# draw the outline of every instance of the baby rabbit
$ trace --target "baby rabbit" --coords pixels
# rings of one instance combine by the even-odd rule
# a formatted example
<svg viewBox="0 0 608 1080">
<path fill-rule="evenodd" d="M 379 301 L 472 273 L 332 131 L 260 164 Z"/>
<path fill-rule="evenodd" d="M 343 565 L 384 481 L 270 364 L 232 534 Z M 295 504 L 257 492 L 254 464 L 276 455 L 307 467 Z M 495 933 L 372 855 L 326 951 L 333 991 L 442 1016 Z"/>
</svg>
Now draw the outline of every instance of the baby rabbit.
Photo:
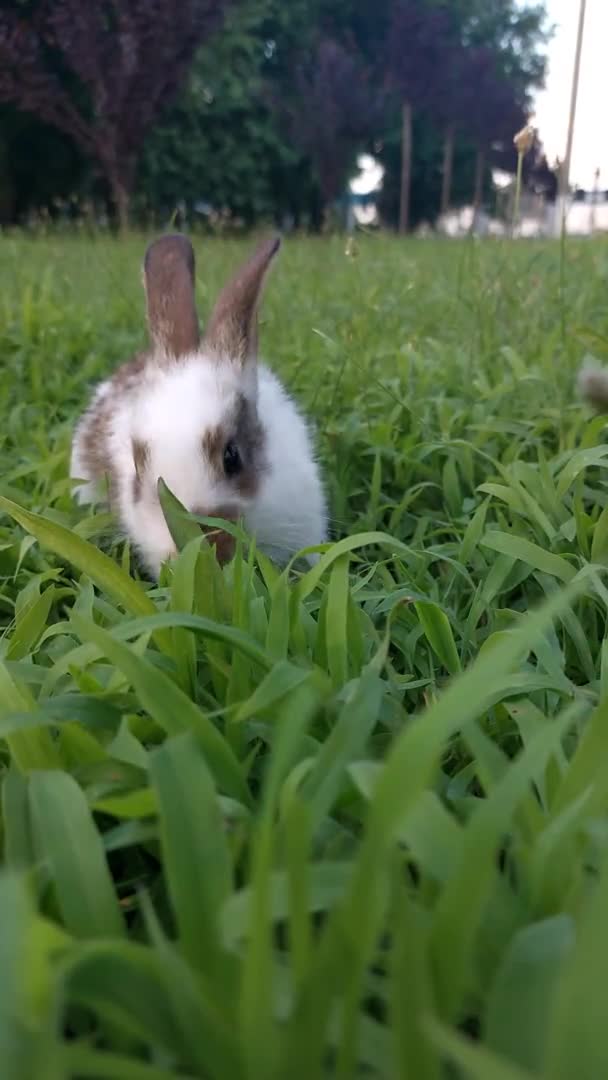
<svg viewBox="0 0 608 1080">
<path fill-rule="evenodd" d="M 578 380 L 579 390 L 586 402 L 600 412 L 608 412 L 608 369 L 586 366 L 579 371 Z"/>
<path fill-rule="evenodd" d="M 283 564 L 299 549 L 321 543 L 326 539 L 326 511 L 324 495 L 307 425 L 276 376 L 257 361 L 257 309 L 266 273 L 281 244 L 277 237 L 263 242 L 220 293 L 204 334 L 200 336 L 194 296 L 195 255 L 188 239 L 181 235 L 166 235 L 149 245 L 143 266 L 151 347 L 133 358 L 99 386 L 77 426 L 72 443 L 71 477 L 80 482 L 75 494 L 80 503 L 96 501 L 103 496 L 103 480 L 122 526 L 153 576 L 157 578 L 162 562 L 177 553 L 159 502 L 158 483 L 160 477 L 191 513 L 237 520 L 240 516 L 262 551 Z M 223 530 L 212 535 L 221 563 L 233 556 L 233 538 Z"/>
</svg>

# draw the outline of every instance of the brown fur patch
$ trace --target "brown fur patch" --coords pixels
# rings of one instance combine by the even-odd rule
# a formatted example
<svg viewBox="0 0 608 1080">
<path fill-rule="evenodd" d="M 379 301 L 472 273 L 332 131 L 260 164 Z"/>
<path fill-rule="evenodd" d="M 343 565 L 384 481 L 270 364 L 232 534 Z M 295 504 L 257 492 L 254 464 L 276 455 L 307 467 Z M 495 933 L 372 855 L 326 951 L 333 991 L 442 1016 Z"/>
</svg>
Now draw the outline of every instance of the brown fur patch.
<svg viewBox="0 0 608 1080">
<path fill-rule="evenodd" d="M 217 480 L 226 480 L 244 497 L 252 497 L 257 492 L 263 472 L 267 467 L 265 455 L 265 436 L 264 429 L 258 417 L 255 405 L 251 404 L 244 395 L 239 395 L 233 414 L 225 419 L 221 425 L 204 433 L 201 444 L 203 454 L 212 468 Z M 240 453 L 242 464 L 241 470 L 232 478 L 226 478 L 223 460 L 226 446 L 229 441 L 234 441 Z"/>
<path fill-rule="evenodd" d="M 147 443 L 140 440 L 132 439 L 132 445 L 133 459 L 135 467 L 135 475 L 133 479 L 133 493 L 134 501 L 138 502 L 141 496 L 143 477 L 150 458 L 150 449 Z"/>
<path fill-rule="evenodd" d="M 236 485 L 241 495 L 245 497 L 252 497 L 257 491 L 263 474 L 267 467 L 267 463 L 265 455 L 265 432 L 256 410 L 244 395 L 240 395 L 237 407 L 236 427 L 237 443 L 242 454 L 244 466 L 242 470 L 235 478 Z"/>
<path fill-rule="evenodd" d="M 90 412 L 83 426 L 81 446 L 83 462 L 89 476 L 99 483 L 106 477 L 108 481 L 109 496 L 111 500 L 114 486 L 110 459 L 107 450 L 107 441 L 110 424 L 111 414 L 110 410 L 104 402 Z"/>
<path fill-rule="evenodd" d="M 232 558 L 235 548 L 235 540 L 233 536 L 219 527 L 215 528 L 201 523 L 201 528 L 209 543 L 214 547 L 218 561 L 222 566 Z M 222 505 L 209 511 L 202 507 L 197 507 L 193 512 L 196 516 L 220 518 L 235 523 L 239 517 L 238 507 L 228 505 Z"/>
<path fill-rule="evenodd" d="M 211 466 L 216 478 L 220 479 L 224 476 L 223 461 L 223 455 L 225 447 L 229 437 L 226 434 L 226 430 L 222 425 L 208 430 L 203 434 L 201 442 L 203 455 Z"/>
<path fill-rule="evenodd" d="M 142 374 L 147 366 L 150 362 L 150 356 L 146 353 L 138 353 L 130 360 L 125 362 L 116 370 L 111 379 L 112 387 L 114 391 L 127 392 L 134 388 L 139 384 Z"/>
<path fill-rule="evenodd" d="M 116 402 L 138 386 L 143 372 L 150 360 L 149 354 L 140 353 L 119 367 L 110 380 L 110 389 L 106 395 L 92 404 L 84 415 L 82 422 L 81 448 L 84 464 L 90 477 L 99 482 L 107 479 L 109 501 L 113 504 L 116 494 L 116 478 L 113 473 L 110 456 L 108 452 L 108 441 L 112 416 L 115 410 Z"/>
</svg>

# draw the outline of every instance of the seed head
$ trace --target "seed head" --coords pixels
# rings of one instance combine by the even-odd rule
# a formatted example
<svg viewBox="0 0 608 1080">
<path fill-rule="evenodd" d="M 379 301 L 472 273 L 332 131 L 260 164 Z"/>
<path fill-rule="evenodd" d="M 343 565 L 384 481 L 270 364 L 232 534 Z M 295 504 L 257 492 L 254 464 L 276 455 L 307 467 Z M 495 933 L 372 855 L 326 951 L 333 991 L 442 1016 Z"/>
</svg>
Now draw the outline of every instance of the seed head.
<svg viewBox="0 0 608 1080">
<path fill-rule="evenodd" d="M 528 124 L 523 128 L 514 136 L 513 141 L 514 144 L 518 153 L 523 154 L 527 153 L 533 145 L 536 134 L 536 130 L 533 125 Z"/>
</svg>

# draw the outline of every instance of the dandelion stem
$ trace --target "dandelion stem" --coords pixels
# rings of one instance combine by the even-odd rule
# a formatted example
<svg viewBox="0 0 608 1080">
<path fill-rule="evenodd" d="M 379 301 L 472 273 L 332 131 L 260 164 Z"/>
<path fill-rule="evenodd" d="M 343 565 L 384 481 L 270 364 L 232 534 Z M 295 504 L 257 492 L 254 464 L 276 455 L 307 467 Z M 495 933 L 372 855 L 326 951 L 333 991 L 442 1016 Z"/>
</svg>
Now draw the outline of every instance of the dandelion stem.
<svg viewBox="0 0 608 1080">
<path fill-rule="evenodd" d="M 514 235 L 518 223 L 520 206 L 522 175 L 524 152 L 521 150 L 518 151 L 515 193 L 512 224 L 512 235 Z"/>
</svg>

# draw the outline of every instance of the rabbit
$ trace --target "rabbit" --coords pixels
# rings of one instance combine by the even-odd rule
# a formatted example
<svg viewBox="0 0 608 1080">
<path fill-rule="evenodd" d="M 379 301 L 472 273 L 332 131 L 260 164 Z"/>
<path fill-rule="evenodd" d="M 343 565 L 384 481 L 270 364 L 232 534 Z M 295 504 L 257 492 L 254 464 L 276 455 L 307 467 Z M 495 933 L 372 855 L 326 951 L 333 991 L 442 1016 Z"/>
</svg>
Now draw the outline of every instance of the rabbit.
<svg viewBox="0 0 608 1080">
<path fill-rule="evenodd" d="M 579 390 L 586 402 L 600 412 L 608 412 L 608 369 L 589 366 L 583 366 L 578 375 L 578 384 Z"/>
<path fill-rule="evenodd" d="M 157 494 L 160 477 L 191 514 L 242 521 L 260 549 L 283 566 L 300 549 L 324 543 L 327 535 L 327 514 L 323 486 L 307 423 L 277 377 L 257 359 L 257 310 L 266 274 L 280 246 L 279 236 L 263 241 L 219 295 L 204 334 L 200 335 L 194 295 L 195 261 L 192 245 L 184 235 L 164 235 L 148 246 L 143 267 L 150 349 L 130 360 L 96 388 L 91 403 L 78 422 L 73 439 L 70 472 L 79 504 L 100 501 L 105 489 L 110 503 L 148 572 L 157 579 L 163 562 L 177 554 Z M 234 552 L 233 535 L 219 529 L 210 534 L 219 563 L 228 562 Z"/>
</svg>

